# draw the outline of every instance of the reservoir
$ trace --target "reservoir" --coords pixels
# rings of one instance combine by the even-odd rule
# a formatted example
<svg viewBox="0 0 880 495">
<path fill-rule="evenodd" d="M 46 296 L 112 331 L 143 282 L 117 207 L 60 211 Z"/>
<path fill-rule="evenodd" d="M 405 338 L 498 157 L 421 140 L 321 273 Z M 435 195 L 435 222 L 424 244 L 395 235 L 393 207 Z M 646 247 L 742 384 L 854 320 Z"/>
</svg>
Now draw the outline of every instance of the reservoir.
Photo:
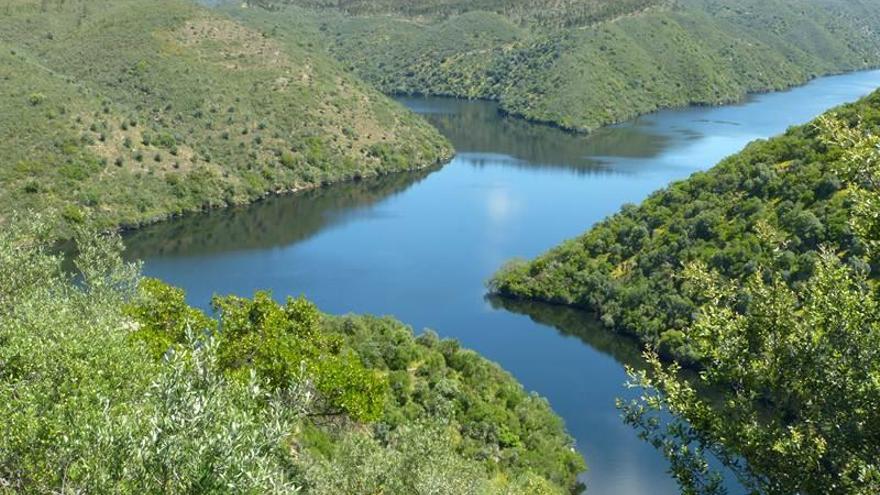
<svg viewBox="0 0 880 495">
<path fill-rule="evenodd" d="M 664 458 L 621 421 L 614 399 L 627 397 L 625 364 L 638 366 L 640 349 L 634 342 L 601 329 L 587 314 L 564 308 L 487 299 L 485 281 L 509 259 L 533 257 L 589 228 L 627 203 L 637 203 L 654 191 L 711 166 L 754 140 L 776 135 L 837 105 L 857 99 L 880 86 L 880 70 L 821 78 L 786 92 L 752 96 L 740 104 L 663 111 L 583 136 L 502 116 L 494 103 L 433 98 L 403 98 L 398 101 L 424 116 L 451 140 L 458 153 L 450 163 L 432 169 L 337 185 L 292 196 L 273 198 L 254 205 L 188 216 L 135 231 L 126 236 L 129 257 L 143 260 L 145 273 L 186 289 L 191 304 L 206 308 L 213 293 L 250 296 L 258 289 L 271 289 L 276 297 L 304 294 L 326 312 L 392 315 L 412 326 L 417 333 L 426 328 L 456 339 L 504 367 L 529 389 L 547 398 L 564 420 L 590 466 L 583 478 L 591 494 L 662 495 L 679 493 Z"/>
</svg>

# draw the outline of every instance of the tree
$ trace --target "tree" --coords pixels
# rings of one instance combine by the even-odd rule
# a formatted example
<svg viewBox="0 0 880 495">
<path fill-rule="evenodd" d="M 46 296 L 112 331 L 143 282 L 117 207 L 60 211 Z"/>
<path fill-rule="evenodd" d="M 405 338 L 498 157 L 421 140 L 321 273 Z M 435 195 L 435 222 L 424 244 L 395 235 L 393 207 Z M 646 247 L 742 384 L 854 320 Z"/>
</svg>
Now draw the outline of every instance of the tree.
<svg viewBox="0 0 880 495">
<path fill-rule="evenodd" d="M 246 382 L 252 372 L 276 389 L 282 389 L 293 383 L 309 382 L 320 396 L 315 414 L 328 415 L 346 414 L 358 421 L 375 421 L 382 412 L 386 395 L 387 381 L 365 367 L 354 352 L 345 348 L 340 338 L 323 331 L 321 314 L 314 304 L 302 298 L 289 298 L 283 306 L 275 302 L 268 292 L 259 292 L 251 299 L 232 296 L 214 298 L 213 305 L 221 318 L 216 322 L 185 303 L 183 291 L 169 286 L 157 280 L 145 279 L 140 285 L 140 297 L 127 307 L 127 313 L 139 323 L 133 337 L 144 341 L 154 356 L 161 356 L 185 340 L 186 335 L 193 332 L 198 336 L 216 338 L 219 369 Z"/>
</svg>

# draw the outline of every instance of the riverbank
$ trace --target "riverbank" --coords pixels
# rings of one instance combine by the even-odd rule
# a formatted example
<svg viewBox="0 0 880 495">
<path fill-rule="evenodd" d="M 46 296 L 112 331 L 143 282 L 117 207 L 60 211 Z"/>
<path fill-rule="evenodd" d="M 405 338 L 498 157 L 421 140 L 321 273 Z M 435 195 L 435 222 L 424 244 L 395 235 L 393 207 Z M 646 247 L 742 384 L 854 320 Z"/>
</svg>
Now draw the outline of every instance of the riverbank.
<svg viewBox="0 0 880 495">
<path fill-rule="evenodd" d="M 704 358 L 692 345 L 693 318 L 706 300 L 703 292 L 694 292 L 682 272 L 693 265 L 704 266 L 726 280 L 745 285 L 750 277 L 761 271 L 778 274 L 780 284 L 798 285 L 811 276 L 824 249 L 846 254 L 843 260 L 869 274 L 871 270 L 861 258 L 867 250 L 849 227 L 852 214 L 848 191 L 837 171 L 841 149 L 827 145 L 819 131 L 826 120 L 838 118 L 847 125 L 863 124 L 872 133 L 880 123 L 876 116 L 880 107 L 880 91 L 858 101 L 829 111 L 818 119 L 789 129 L 785 134 L 752 144 L 707 171 L 659 190 L 638 206 L 628 206 L 578 237 L 567 241 L 530 262 L 511 262 L 496 274 L 490 283 L 493 292 L 503 296 L 573 306 L 596 312 L 605 326 L 634 336 L 668 356 L 696 366 Z"/>
<path fill-rule="evenodd" d="M 184 219 L 189 217 L 202 216 L 207 213 L 230 209 L 246 208 L 273 198 L 298 195 L 330 188 L 337 188 L 343 185 L 367 181 L 380 180 L 391 175 L 405 175 L 420 172 L 428 172 L 438 169 L 452 160 L 454 153 L 436 162 L 419 167 L 385 172 L 375 172 L 364 175 L 359 173 L 349 177 L 344 177 L 339 180 L 301 186 L 295 188 L 274 190 L 265 192 L 247 201 L 232 204 L 204 205 L 197 209 L 170 213 L 166 215 L 145 220 L 135 224 L 124 224 L 108 229 L 103 230 L 104 233 L 113 233 L 126 234 L 158 223 Z"/>
</svg>

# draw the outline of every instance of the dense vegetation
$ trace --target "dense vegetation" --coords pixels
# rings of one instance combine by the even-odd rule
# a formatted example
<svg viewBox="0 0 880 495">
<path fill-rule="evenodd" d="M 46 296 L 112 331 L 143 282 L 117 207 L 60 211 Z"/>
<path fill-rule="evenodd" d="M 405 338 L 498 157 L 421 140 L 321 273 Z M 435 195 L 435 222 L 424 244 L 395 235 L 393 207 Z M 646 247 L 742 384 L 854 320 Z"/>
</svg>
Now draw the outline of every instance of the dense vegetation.
<svg viewBox="0 0 880 495">
<path fill-rule="evenodd" d="M 119 239 L 97 237 L 78 229 L 77 278 L 62 268 L 62 260 L 43 248 L 54 230 L 37 216 L 35 220 L 14 219 L 0 234 L 0 493 L 292 493 L 299 488 L 307 493 L 567 493 L 584 467 L 561 423 L 543 399 L 529 394 L 498 366 L 430 332 L 415 338 L 409 328 L 389 318 L 324 316 L 306 299 L 289 299 L 281 305 L 264 292 L 251 298 L 215 297 L 216 318 L 186 305 L 182 291 L 139 275 L 137 266 L 121 261 Z"/>
<path fill-rule="evenodd" d="M 620 213 L 600 223 L 583 236 L 567 242 L 529 263 L 513 263 L 496 276 L 493 285 L 500 294 L 584 307 L 596 311 L 607 326 L 639 336 L 643 341 L 660 345 L 663 351 L 680 358 L 695 358 L 683 331 L 692 324 L 695 311 L 707 300 L 677 273 L 691 262 L 701 262 L 729 279 L 742 280 L 766 267 L 792 285 L 808 280 L 815 267 L 821 245 L 832 246 L 858 271 L 868 273 L 872 268 L 863 261 L 864 242 L 854 235 L 849 223 L 852 198 L 832 166 L 841 157 L 841 150 L 819 139 L 820 130 L 814 123 L 790 129 L 784 136 L 756 142 L 709 170 L 653 194 L 641 206 L 625 205 Z M 880 92 L 861 101 L 832 111 L 850 125 L 860 121 L 871 128 L 880 127 Z M 780 238 L 780 246 L 769 250 L 761 240 L 768 237 Z"/>
<path fill-rule="evenodd" d="M 247 203 L 271 192 L 294 191 L 338 181 L 430 166 L 451 156 L 450 145 L 428 124 L 342 70 L 315 39 L 295 27 L 277 36 L 244 26 L 223 14 L 184 0 L 141 2 L 130 0 L 9 0 L 0 7 L 0 177 L 0 223 L 15 208 L 61 211 L 70 225 L 92 217 L 100 228 L 136 224 L 206 207 Z"/>
<path fill-rule="evenodd" d="M 812 276 L 793 286 L 776 270 L 760 270 L 744 282 L 730 281 L 699 262 L 689 266 L 683 275 L 708 299 L 688 333 L 706 365 L 695 384 L 681 379 L 678 365 L 664 366 L 653 351 L 647 354 L 653 372 L 632 372 L 633 385 L 648 390 L 641 400 L 621 405 L 625 418 L 671 460 L 674 473 L 687 493 L 722 493 L 719 475 L 711 470 L 706 453 L 724 462 L 751 492 L 771 494 L 814 493 L 870 495 L 880 491 L 880 291 L 865 269 L 844 261 L 830 248 L 825 248 L 814 265 Z M 851 201 L 851 227 L 867 248 L 864 261 L 876 263 L 880 256 L 880 140 L 873 125 L 866 128 L 846 121 L 824 120 L 822 140 L 841 152 L 834 166 L 844 183 Z M 785 246 L 780 238 L 766 237 L 762 242 L 781 258 Z M 694 386 L 707 386 L 715 390 L 715 395 L 697 394 Z M 666 409 L 676 415 L 671 422 L 664 421 Z"/>
<path fill-rule="evenodd" d="M 503 295 L 585 307 L 597 311 L 604 325 L 636 335 L 649 345 L 650 372 L 633 372 L 635 384 L 648 390 L 642 400 L 622 405 L 626 419 L 672 460 L 673 471 L 688 493 L 721 493 L 722 487 L 704 458 L 709 454 L 731 467 L 748 489 L 761 493 L 876 493 L 880 487 L 880 316 L 876 278 L 880 232 L 878 225 L 880 91 L 858 102 L 836 109 L 810 124 L 790 129 L 785 135 L 753 144 L 714 168 L 653 194 L 641 206 L 629 206 L 583 235 L 528 263 L 513 263 L 497 275 L 492 286 Z M 666 365 L 663 356 L 698 365 L 702 373 L 685 381 L 678 365 Z M 676 414 L 668 424 L 664 408 Z"/>
<path fill-rule="evenodd" d="M 661 108 L 690 104 L 714 104 L 738 100 L 748 92 L 779 89 L 798 84 L 818 75 L 880 65 L 880 11 L 868 0 L 826 1 L 749 0 L 738 2 L 712 0 L 640 1 L 577 0 L 536 2 L 490 0 L 477 2 L 440 1 L 384 2 L 293 0 L 269 2 L 276 6 L 293 3 L 308 10 L 288 6 L 274 12 L 278 26 L 308 17 L 318 27 L 335 56 L 358 75 L 387 93 L 448 95 L 499 100 L 504 112 L 582 132 Z"/>
</svg>

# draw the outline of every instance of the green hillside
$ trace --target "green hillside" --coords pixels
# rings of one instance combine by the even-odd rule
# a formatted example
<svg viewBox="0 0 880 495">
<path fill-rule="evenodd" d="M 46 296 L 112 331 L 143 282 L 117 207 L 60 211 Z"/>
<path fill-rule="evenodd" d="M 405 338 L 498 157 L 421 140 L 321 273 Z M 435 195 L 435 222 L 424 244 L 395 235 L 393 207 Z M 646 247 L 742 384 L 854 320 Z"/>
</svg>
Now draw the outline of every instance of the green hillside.
<svg viewBox="0 0 880 495">
<path fill-rule="evenodd" d="M 499 366 L 429 331 L 416 338 L 408 327 L 390 318 L 324 315 L 309 301 L 291 298 L 280 304 L 261 291 L 251 299 L 232 296 L 214 298 L 216 319 L 186 305 L 183 291 L 140 276 L 137 266 L 121 262 L 121 241 L 79 231 L 77 265 L 83 276 L 75 280 L 63 267 L 62 258 L 48 253 L 45 239 L 54 229 L 38 216 L 24 221 L 20 215 L 0 232 L 0 493 L 304 493 L 324 494 L 353 493 L 570 494 L 584 465 L 562 423 L 544 399 L 529 393 Z"/>
<path fill-rule="evenodd" d="M 453 2 L 361 2 L 292 0 L 271 2 L 278 10 L 273 13 L 278 26 L 310 15 L 338 59 L 357 74 L 386 93 L 447 95 L 498 100 L 506 113 L 583 132 L 662 108 L 693 104 L 715 104 L 739 100 L 748 92 L 775 90 L 799 84 L 819 75 L 880 65 L 880 12 L 867 0 L 787 2 L 783 0 L 732 2 L 710 0 L 521 2 L 517 1 Z M 281 7 L 290 3 L 311 8 Z"/>
<path fill-rule="evenodd" d="M 530 263 L 513 263 L 497 275 L 492 284 L 500 294 L 588 308 L 599 313 L 606 326 L 641 337 L 642 341 L 663 345 L 663 349 L 678 357 L 691 357 L 684 331 L 689 327 L 696 310 L 706 299 L 677 275 L 684 266 L 699 261 L 729 279 L 742 280 L 764 267 L 778 273 L 794 286 L 811 276 L 821 246 L 831 246 L 859 271 L 868 272 L 872 269 L 862 261 L 866 246 L 850 229 L 852 201 L 844 182 L 835 174 L 834 165 L 841 155 L 841 150 L 825 145 L 815 122 L 789 130 L 785 135 L 755 143 L 711 169 L 653 194 L 642 204 L 625 206 L 621 212 L 596 225 L 582 237 L 568 241 Z M 871 129 L 880 128 L 880 91 L 865 99 L 831 112 L 851 125 L 861 121 Z M 779 255 L 764 242 L 768 236 L 780 241 Z"/>
<path fill-rule="evenodd" d="M 130 0 L 66 1 L 11 0 L 0 7 L 0 152 L 0 219 L 8 217 L 12 208 L 60 211 L 71 224 L 90 217 L 101 227 L 140 224 L 182 212 L 253 201 L 269 193 L 300 190 L 342 180 L 426 167 L 450 158 L 452 149 L 443 138 L 422 120 L 346 73 L 307 35 L 276 38 L 184 0 L 164 0 L 149 3 Z"/>
<path fill-rule="evenodd" d="M 386 15 L 391 14 L 433 20 L 444 19 L 466 13 L 478 11 L 498 13 L 518 23 L 527 23 L 550 27 L 581 26 L 637 12 L 657 5 L 669 3 L 669 0 L 565 0 L 550 2 L 538 2 L 531 0 L 413 0 L 406 1 L 395 0 L 293 0 L 298 5 L 315 8 L 332 8 L 354 15 Z M 276 8 L 290 2 L 282 0 L 258 0 L 250 3 L 270 8 Z"/>
</svg>

